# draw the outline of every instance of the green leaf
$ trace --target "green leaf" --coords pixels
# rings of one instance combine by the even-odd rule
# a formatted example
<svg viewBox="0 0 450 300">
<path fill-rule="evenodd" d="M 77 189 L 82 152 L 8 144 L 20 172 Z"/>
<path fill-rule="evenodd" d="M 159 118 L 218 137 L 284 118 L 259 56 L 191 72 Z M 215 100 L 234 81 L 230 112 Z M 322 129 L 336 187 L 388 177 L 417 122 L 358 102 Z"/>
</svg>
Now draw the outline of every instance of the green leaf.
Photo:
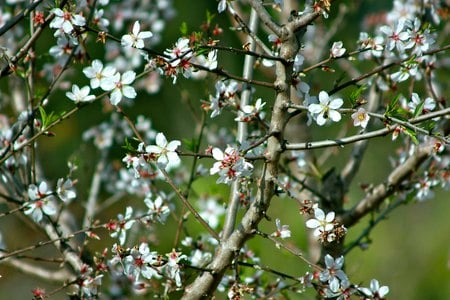
<svg viewBox="0 0 450 300">
<path fill-rule="evenodd" d="M 183 139 L 183 144 L 185 148 L 192 152 L 195 152 L 197 147 L 197 140 L 195 139 Z"/>
<path fill-rule="evenodd" d="M 206 18 L 207 24 L 210 24 L 213 19 L 214 19 L 215 15 L 216 14 L 212 14 L 208 9 L 206 12 Z"/>
<path fill-rule="evenodd" d="M 417 135 L 415 131 L 409 128 L 405 128 L 405 131 L 404 132 L 411 137 L 412 141 L 417 145 L 419 143 L 417 139 Z"/>
<path fill-rule="evenodd" d="M 182 36 L 187 36 L 188 34 L 188 27 L 186 22 L 182 22 L 180 26 L 180 32 Z"/>
<path fill-rule="evenodd" d="M 419 116 L 422 112 L 425 104 L 425 100 L 422 100 L 419 105 L 417 105 L 413 114 L 413 117 L 415 117 Z"/>
<path fill-rule="evenodd" d="M 394 98 L 388 105 L 386 109 L 385 115 L 388 116 L 392 116 L 396 113 L 398 113 L 398 105 L 397 107 L 401 94 L 396 95 Z"/>
<path fill-rule="evenodd" d="M 367 86 L 366 85 L 362 85 L 360 86 L 350 94 L 350 100 L 353 108 L 354 107 L 361 105 L 359 104 L 362 93 L 366 90 Z"/>
<path fill-rule="evenodd" d="M 42 121 L 42 128 L 43 130 L 50 126 L 53 123 L 60 118 L 60 115 L 58 115 L 53 112 L 52 111 L 49 115 L 42 106 L 39 106 L 39 109 Z"/>
<path fill-rule="evenodd" d="M 136 148 L 131 144 L 127 137 L 126 136 L 124 143 L 125 143 L 122 147 L 122 148 L 127 150 L 127 151 L 135 153 L 136 152 L 137 152 Z"/>
</svg>

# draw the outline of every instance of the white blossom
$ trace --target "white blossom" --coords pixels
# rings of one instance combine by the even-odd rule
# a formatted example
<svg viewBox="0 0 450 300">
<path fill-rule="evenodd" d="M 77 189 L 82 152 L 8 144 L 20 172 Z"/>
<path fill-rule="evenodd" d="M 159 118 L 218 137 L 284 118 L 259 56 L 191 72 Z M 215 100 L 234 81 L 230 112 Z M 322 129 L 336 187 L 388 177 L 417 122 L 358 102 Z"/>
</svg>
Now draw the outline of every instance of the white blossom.
<svg viewBox="0 0 450 300">
<path fill-rule="evenodd" d="M 176 140 L 168 142 L 164 134 L 159 132 L 156 136 L 156 145 L 150 145 L 146 147 L 146 152 L 154 155 L 158 158 L 156 160 L 159 166 L 165 168 L 169 165 L 176 166 L 180 163 L 180 159 L 176 151 L 177 148 L 181 145 L 180 141 Z"/>
<path fill-rule="evenodd" d="M 70 92 L 66 92 L 66 95 L 68 98 L 76 103 L 85 102 L 89 102 L 95 100 L 95 95 L 90 95 L 90 88 L 89 86 L 85 86 L 80 89 L 75 83 L 72 87 L 72 91 Z"/>
<path fill-rule="evenodd" d="M 333 99 L 330 98 L 327 92 L 321 91 L 319 94 L 319 104 L 314 103 L 309 105 L 308 109 L 310 113 L 315 115 L 317 124 L 321 126 L 325 124 L 328 119 L 330 119 L 335 122 L 341 121 L 341 114 L 337 111 L 343 104 L 343 100 L 339 98 Z"/>
<path fill-rule="evenodd" d="M 150 38 L 153 36 L 152 32 L 148 31 L 140 31 L 140 25 L 139 21 L 136 21 L 133 26 L 132 31 L 132 32 L 126 35 L 122 36 L 121 41 L 122 46 L 126 48 L 134 47 L 138 49 L 140 49 L 144 48 L 144 41 L 142 40 Z"/>
</svg>

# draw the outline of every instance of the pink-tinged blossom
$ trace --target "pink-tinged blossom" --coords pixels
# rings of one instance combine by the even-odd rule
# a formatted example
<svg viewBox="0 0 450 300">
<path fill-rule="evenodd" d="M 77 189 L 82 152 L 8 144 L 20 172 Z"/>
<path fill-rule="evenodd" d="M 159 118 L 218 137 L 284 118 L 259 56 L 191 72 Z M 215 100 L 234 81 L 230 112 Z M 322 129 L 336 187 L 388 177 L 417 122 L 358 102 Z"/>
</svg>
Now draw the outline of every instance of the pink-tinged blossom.
<svg viewBox="0 0 450 300">
<path fill-rule="evenodd" d="M 75 25 L 80 27 L 85 25 L 86 21 L 84 17 L 78 14 L 73 14 L 70 12 L 61 10 L 60 8 L 56 8 L 51 11 L 55 16 L 54 18 L 49 25 L 50 28 L 53 28 L 58 29 L 63 31 L 64 33 L 69 34 L 73 31 Z"/>
<path fill-rule="evenodd" d="M 330 119 L 335 122 L 341 121 L 341 114 L 337 110 L 343 105 L 343 101 L 341 98 L 331 99 L 326 91 L 321 91 L 319 94 L 319 104 L 313 103 L 308 106 L 308 111 L 312 114 L 316 116 L 316 120 L 317 124 L 321 126 L 325 124 L 328 119 Z"/>
<path fill-rule="evenodd" d="M 147 39 L 152 37 L 153 36 L 152 32 L 148 31 L 140 31 L 140 25 L 139 21 L 136 21 L 133 26 L 132 31 L 132 32 L 126 35 L 122 36 L 121 41 L 121 45 L 125 48 L 134 47 L 138 49 L 140 49 L 144 48 L 144 39 Z"/>
<path fill-rule="evenodd" d="M 130 254 L 123 259 L 124 271 L 125 274 L 133 277 L 134 281 L 139 281 L 140 275 L 148 279 L 161 277 L 157 268 L 153 266 L 157 261 L 158 254 L 155 252 L 151 252 L 149 247 L 147 243 L 141 243 L 138 249 L 134 248 L 131 249 Z"/>
<path fill-rule="evenodd" d="M 89 94 L 90 92 L 90 88 L 89 86 L 85 86 L 80 89 L 75 83 L 72 87 L 72 91 L 70 92 L 66 92 L 66 95 L 68 98 L 76 103 L 85 102 L 89 102 L 95 100 L 95 96 Z"/>
<path fill-rule="evenodd" d="M 98 293 L 98 288 L 101 286 L 102 282 L 103 274 L 101 274 L 94 277 L 90 276 L 83 280 L 81 285 L 81 289 L 83 297 L 83 298 L 88 299 L 95 299 Z"/>
<path fill-rule="evenodd" d="M 182 61 L 183 60 L 188 60 L 191 56 L 192 58 L 192 52 L 190 47 L 189 46 L 189 39 L 185 38 L 179 38 L 176 43 L 174 47 L 171 49 L 166 49 L 163 53 L 169 57 L 165 59 L 168 61 L 172 67 L 177 67 Z"/>
<path fill-rule="evenodd" d="M 133 211 L 132 207 L 128 206 L 126 209 L 125 215 L 119 214 L 118 213 L 117 220 L 112 220 L 105 225 L 105 226 L 110 232 L 110 236 L 114 238 L 118 238 L 119 240 L 120 245 L 124 245 L 126 239 L 127 231 L 131 229 L 136 220 L 132 219 L 133 215 Z"/>
<path fill-rule="evenodd" d="M 369 121 L 370 117 L 367 112 L 364 108 L 360 107 L 357 111 L 352 114 L 351 117 L 353 120 L 353 125 L 356 126 L 360 126 L 365 129 Z"/>
<path fill-rule="evenodd" d="M 156 145 L 150 145 L 146 147 L 146 152 L 157 157 L 156 161 L 160 167 L 165 168 L 170 165 L 171 166 L 178 166 L 180 162 L 180 159 L 176 151 L 177 148 L 181 145 L 180 141 L 176 140 L 168 142 L 164 134 L 159 132 L 156 136 Z"/>
<path fill-rule="evenodd" d="M 134 71 L 128 71 L 122 74 L 116 73 L 114 76 L 106 78 L 101 84 L 101 88 L 106 91 L 111 91 L 110 100 L 111 104 L 118 105 L 122 98 L 123 97 L 134 99 L 137 94 L 134 88 L 130 84 L 135 80 L 136 74 Z"/>
<path fill-rule="evenodd" d="M 25 208 L 24 213 L 27 215 L 31 215 L 35 222 L 40 222 L 42 219 L 44 214 L 47 215 L 52 215 L 56 214 L 57 210 L 54 200 L 52 196 L 52 191 L 48 190 L 47 182 L 41 182 L 38 186 L 31 184 L 28 188 L 28 196 L 31 202 L 27 202 L 24 206 Z"/>
<path fill-rule="evenodd" d="M 291 237 L 291 232 L 289 229 L 289 225 L 281 225 L 281 222 L 278 218 L 275 220 L 277 229 L 274 233 L 270 234 L 275 237 L 279 237 L 282 239 L 288 238 Z"/>
<path fill-rule="evenodd" d="M 382 54 L 384 47 L 383 48 L 384 41 L 383 37 L 379 36 L 373 37 L 375 38 L 370 37 L 368 33 L 364 32 L 361 32 L 358 40 L 358 44 L 360 44 L 360 48 L 363 49 L 372 49 L 369 51 L 364 51 L 359 55 L 362 57 L 368 59 L 372 56 L 376 57 L 380 57 Z"/>
<path fill-rule="evenodd" d="M 330 53 L 331 57 L 336 58 L 343 56 L 345 54 L 346 50 L 343 46 L 343 42 L 341 41 L 337 41 L 339 42 L 334 42 L 331 49 Z"/>
<path fill-rule="evenodd" d="M 331 255 L 327 254 L 324 259 L 325 263 L 325 268 L 319 275 L 319 277 L 320 281 L 324 282 L 328 282 L 329 284 L 333 281 L 338 279 L 341 282 L 348 281 L 348 277 L 347 276 L 342 269 L 342 268 L 344 264 L 344 258 L 343 256 L 337 257 L 339 258 L 334 259 Z"/>
<path fill-rule="evenodd" d="M 102 9 L 95 9 L 93 19 L 92 18 L 92 23 L 100 28 L 101 30 L 106 31 L 110 23 L 108 19 L 107 18 L 103 18 L 104 12 L 104 10 Z"/>
<path fill-rule="evenodd" d="M 174 280 L 177 287 L 181 287 L 182 286 L 181 277 L 181 268 L 179 264 L 179 261 L 183 259 L 187 259 L 186 255 L 181 254 L 181 252 L 177 252 L 173 249 L 170 253 L 166 254 L 167 260 L 168 258 L 167 263 L 165 266 L 165 270 L 169 278 L 173 279 Z"/>
<path fill-rule="evenodd" d="M 253 169 L 253 165 L 240 156 L 238 150 L 228 145 L 224 152 L 218 148 L 214 148 L 212 151 L 213 158 L 217 161 L 210 170 L 211 175 L 215 174 L 219 174 L 219 177 L 216 182 L 221 183 L 230 184 L 238 178 L 247 176 L 251 175 Z"/>
<path fill-rule="evenodd" d="M 380 286 L 378 280 L 374 279 L 372 279 L 370 283 L 370 288 L 361 287 L 357 289 L 365 295 L 365 300 L 372 299 L 381 300 L 385 299 L 386 296 L 389 292 L 389 287 L 387 286 Z"/>
<path fill-rule="evenodd" d="M 410 34 L 405 31 L 405 19 L 402 18 L 398 20 L 394 29 L 386 25 L 381 27 L 380 30 L 387 36 L 388 40 L 386 46 L 386 50 L 392 51 L 395 47 L 401 53 L 403 53 L 406 47 L 406 43 L 410 38 Z M 411 47 L 409 44 L 407 47 Z"/>
<path fill-rule="evenodd" d="M 90 79 L 90 86 L 94 89 L 100 87 L 104 81 L 110 78 L 116 74 L 116 70 L 114 67 L 108 66 L 104 67 L 102 62 L 97 59 L 93 61 L 92 62 L 91 66 L 84 68 L 83 71 L 86 77 Z"/>
<path fill-rule="evenodd" d="M 315 218 L 310 219 L 306 221 L 306 226 L 309 228 L 314 229 L 313 235 L 316 237 L 320 237 L 323 233 L 327 232 L 331 232 L 334 228 L 334 224 L 335 214 L 334 212 L 328 212 L 325 216 L 325 214 L 323 210 L 315 206 L 314 211 Z"/>
</svg>

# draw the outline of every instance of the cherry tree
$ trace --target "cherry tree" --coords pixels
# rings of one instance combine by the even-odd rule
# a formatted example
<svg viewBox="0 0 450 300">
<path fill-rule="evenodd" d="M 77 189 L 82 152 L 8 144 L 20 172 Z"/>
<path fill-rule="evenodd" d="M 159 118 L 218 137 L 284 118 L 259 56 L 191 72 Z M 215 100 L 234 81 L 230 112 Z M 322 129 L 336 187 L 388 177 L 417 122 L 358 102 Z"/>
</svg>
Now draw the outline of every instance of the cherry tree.
<svg viewBox="0 0 450 300">
<path fill-rule="evenodd" d="M 351 36 L 338 32 L 350 10 L 363 11 L 364 1 L 222 0 L 209 2 L 214 11 L 205 11 L 201 25 L 182 20 L 177 38 L 168 42 L 166 32 L 178 14 L 172 0 L 127 1 L 93 0 L 76 1 L 8 0 L 0 9 L 0 177 L 1 221 L 5 224 L 21 224 L 33 233 L 16 238 L 23 230 L 0 226 L 0 263 L 56 287 L 50 290 L 38 285 L 28 292 L 36 299 L 59 298 L 69 294 L 72 299 L 113 299 L 152 296 L 170 299 L 247 298 L 288 298 L 314 295 L 319 299 L 387 299 L 390 284 L 381 278 L 353 279 L 345 260 L 350 252 L 370 247 L 372 230 L 396 209 L 433 198 L 436 191 L 447 191 L 450 186 L 448 144 L 449 120 L 444 69 L 448 64 L 448 18 L 450 9 L 444 1 L 422 0 L 395 0 L 389 10 L 367 16 L 358 34 Z M 147 95 L 160 95 L 162 87 L 175 88 L 192 80 L 192 94 L 182 92 L 178 106 L 188 105 L 196 124 L 190 130 L 192 139 L 166 130 L 176 123 L 157 128 L 145 111 Z M 67 137 L 83 141 L 79 147 L 96 147 L 92 157 L 63 157 L 64 164 L 57 168 L 66 175 L 52 179 L 48 165 L 62 155 L 55 150 L 50 158 L 41 151 L 46 142 L 63 138 L 55 131 L 72 120 L 86 121 L 86 113 L 105 115 L 104 119 L 79 135 Z M 389 167 L 383 180 L 370 182 L 362 178 L 361 167 L 375 149 L 368 142 L 378 138 L 390 144 Z M 259 255 L 254 240 L 270 243 L 273 255 L 290 254 L 303 269 L 292 274 L 284 271 L 282 261 L 271 267 Z M 275 208 L 280 202 L 296 206 L 295 222 Z M 238 71 L 226 61 L 235 58 L 243 61 Z M 296 235 L 308 236 L 308 247 L 299 244 Z M 363 197 L 349 200 L 356 188 Z M 178 108 L 173 107 L 164 114 L 175 114 Z M 6 282 L 11 273 L 0 273 Z"/>
</svg>

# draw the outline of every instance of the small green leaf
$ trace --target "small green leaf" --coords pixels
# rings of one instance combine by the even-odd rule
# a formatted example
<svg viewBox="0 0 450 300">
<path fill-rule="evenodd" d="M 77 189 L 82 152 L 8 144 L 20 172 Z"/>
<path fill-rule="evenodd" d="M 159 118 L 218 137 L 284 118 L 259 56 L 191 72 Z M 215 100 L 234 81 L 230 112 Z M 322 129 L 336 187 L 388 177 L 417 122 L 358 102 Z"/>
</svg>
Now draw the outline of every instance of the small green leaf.
<svg viewBox="0 0 450 300">
<path fill-rule="evenodd" d="M 405 131 L 404 132 L 411 137 L 412 141 L 417 145 L 419 143 L 417 139 L 417 136 L 415 131 L 409 128 L 405 128 Z"/>
<path fill-rule="evenodd" d="M 195 152 L 197 147 L 197 140 L 195 139 L 183 139 L 183 143 L 184 147 L 190 151 Z"/>
<path fill-rule="evenodd" d="M 188 34 L 188 27 L 186 22 L 182 22 L 180 26 L 180 32 L 182 36 L 187 36 Z"/>
<path fill-rule="evenodd" d="M 401 95 L 399 93 L 388 105 L 386 109 L 385 115 L 389 116 L 393 116 L 394 113 L 398 113 L 398 109 L 397 105 L 399 101 Z"/>
<path fill-rule="evenodd" d="M 366 85 L 362 85 L 360 86 L 350 94 L 350 100 L 353 108 L 359 105 L 359 101 L 363 92 L 366 90 L 367 86 Z"/>
<path fill-rule="evenodd" d="M 413 114 L 413 117 L 417 117 L 418 116 L 422 113 L 425 103 L 425 102 L 426 101 L 422 100 L 419 105 L 417 105 Z"/>
<path fill-rule="evenodd" d="M 124 143 L 125 143 L 122 147 L 122 148 L 127 150 L 128 151 L 133 153 L 137 152 L 136 148 L 131 144 L 127 137 L 126 136 Z"/>
</svg>

